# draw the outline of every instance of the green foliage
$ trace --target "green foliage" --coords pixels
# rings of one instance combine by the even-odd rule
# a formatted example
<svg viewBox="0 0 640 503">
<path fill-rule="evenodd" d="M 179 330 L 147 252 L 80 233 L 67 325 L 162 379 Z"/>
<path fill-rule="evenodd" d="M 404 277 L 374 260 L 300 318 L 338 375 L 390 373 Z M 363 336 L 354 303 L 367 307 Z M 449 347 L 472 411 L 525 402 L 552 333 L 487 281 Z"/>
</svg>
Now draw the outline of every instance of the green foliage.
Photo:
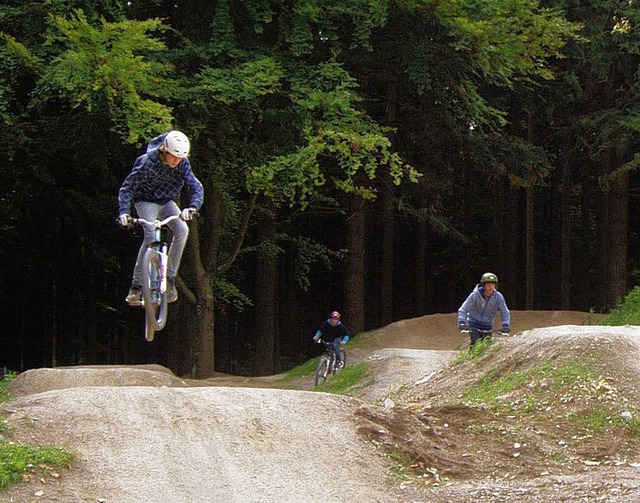
<svg viewBox="0 0 640 503">
<path fill-rule="evenodd" d="M 341 259 L 346 251 L 336 251 L 330 250 L 326 245 L 302 236 L 294 237 L 283 235 L 279 239 L 290 243 L 294 257 L 293 268 L 294 266 L 294 278 L 298 287 L 304 291 L 308 291 L 311 287 L 310 278 L 310 274 L 313 266 L 319 264 L 325 268 L 330 268 L 332 264 L 332 258 Z"/>
<path fill-rule="evenodd" d="M 261 96 L 275 93 L 281 87 L 281 82 L 285 75 L 283 68 L 271 57 L 259 57 L 258 59 L 243 63 L 229 69 L 215 68 L 206 68 L 199 76 L 199 86 L 214 100 L 224 104 L 229 105 L 240 102 L 253 100 Z"/>
<path fill-rule="evenodd" d="M 378 177 L 382 169 L 390 176 L 395 184 L 399 184 L 404 177 L 415 182 L 419 175 L 414 169 L 403 162 L 398 154 L 392 151 L 386 130 L 375 123 L 356 105 L 362 100 L 355 90 L 357 84 L 341 64 L 331 62 L 299 72 L 292 81 L 290 98 L 295 105 L 306 112 L 303 130 L 305 144 L 286 154 L 278 156 L 265 163 L 253 168 L 248 184 L 250 190 L 266 194 L 277 203 L 300 204 L 304 206 L 317 195 L 317 191 L 331 181 L 340 192 L 356 194 L 365 199 L 375 198 L 376 189 L 366 183 Z"/>
<path fill-rule="evenodd" d="M 611 310 L 610 314 L 603 318 L 600 323 L 604 325 L 614 326 L 631 325 L 640 325 L 640 286 L 635 286 L 627 295 L 624 300 L 620 302 L 616 308 Z"/>
<path fill-rule="evenodd" d="M 149 33 L 162 33 L 166 28 L 160 19 L 150 19 L 142 21 L 127 20 L 113 23 L 101 20 L 99 26 L 92 26 L 81 9 L 66 17 L 50 15 L 50 26 L 45 45 L 57 48 L 57 55 L 42 68 L 36 94 L 43 100 L 50 99 L 51 91 L 57 91 L 60 97 L 71 102 L 74 107 L 83 107 L 90 111 L 97 109 L 111 112 L 113 129 L 132 143 L 138 142 L 140 138 L 149 138 L 163 130 L 169 129 L 172 121 L 171 109 L 154 99 L 170 99 L 174 87 L 166 77 L 170 71 L 170 66 L 158 60 L 150 59 L 149 55 L 162 52 L 167 48 L 162 42 L 149 36 Z"/>
<path fill-rule="evenodd" d="M 217 276 L 214 285 L 214 293 L 217 299 L 221 304 L 217 307 L 224 313 L 230 306 L 239 311 L 243 311 L 246 307 L 254 305 L 253 304 L 252 300 L 239 290 L 240 289 L 226 278 L 222 276 Z"/>
<path fill-rule="evenodd" d="M 544 61 L 553 57 L 563 57 L 561 50 L 567 39 L 574 37 L 580 28 L 579 24 L 568 22 L 563 16 L 561 10 L 541 8 L 537 0 L 512 0 L 506 1 L 484 0 L 464 2 L 451 0 L 438 3 L 438 15 L 443 25 L 447 26 L 454 39 L 453 46 L 455 50 L 467 53 L 489 83 L 505 86 L 511 86 L 514 80 L 536 76 L 548 79 L 554 77 Z"/>
<path fill-rule="evenodd" d="M 328 48 L 333 55 L 337 55 L 343 50 L 357 46 L 370 47 L 369 39 L 373 30 L 382 26 L 386 23 L 389 0 L 349 0 L 328 3 L 315 0 L 294 3 L 290 28 L 286 36 L 286 41 L 295 57 L 308 54 L 319 48 Z"/>
</svg>

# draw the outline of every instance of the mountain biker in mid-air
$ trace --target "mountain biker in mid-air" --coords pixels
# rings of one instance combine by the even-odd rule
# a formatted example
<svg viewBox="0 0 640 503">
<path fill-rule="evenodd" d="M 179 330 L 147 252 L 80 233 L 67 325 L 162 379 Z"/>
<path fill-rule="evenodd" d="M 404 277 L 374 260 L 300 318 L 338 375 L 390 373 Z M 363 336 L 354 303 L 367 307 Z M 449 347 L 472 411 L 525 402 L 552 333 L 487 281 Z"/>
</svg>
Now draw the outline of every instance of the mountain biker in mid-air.
<svg viewBox="0 0 640 503">
<path fill-rule="evenodd" d="M 474 345 L 479 339 L 490 337 L 490 333 L 493 329 L 493 323 L 499 310 L 502 324 L 502 332 L 508 333 L 510 329 L 510 313 L 503 295 L 497 290 L 498 278 L 494 273 L 487 272 L 483 274 L 480 281 L 458 310 L 458 325 L 461 330 L 470 331 L 470 345 Z"/>
<path fill-rule="evenodd" d="M 176 219 L 168 224 L 173 236 L 169 250 L 169 268 L 167 274 L 168 283 L 167 302 L 175 302 L 178 297 L 175 280 L 188 235 L 189 230 L 185 221 L 191 220 L 202 204 L 204 195 L 203 184 L 194 176 L 188 157 L 191 143 L 184 133 L 175 130 L 160 135 L 150 141 L 146 153 L 137 158 L 131 171 L 124 181 L 119 191 L 119 223 L 125 227 L 131 224 L 131 204 L 133 204 L 139 217 L 149 221 L 153 221 L 180 214 L 182 219 Z M 132 284 L 126 299 L 128 305 L 137 306 L 141 304 L 141 271 L 142 259 L 148 245 L 153 239 L 153 230 L 145 226 L 143 239 L 133 272 Z M 188 206 L 181 211 L 175 201 L 186 183 L 191 198 Z"/>
<path fill-rule="evenodd" d="M 328 319 L 324 320 L 316 332 L 313 338 L 314 343 L 320 340 L 327 342 L 332 343 L 334 351 L 336 355 L 336 368 L 341 368 L 344 366 L 341 357 L 340 345 L 346 344 L 350 338 L 347 327 L 341 322 L 341 316 L 339 312 L 333 311 Z"/>
</svg>

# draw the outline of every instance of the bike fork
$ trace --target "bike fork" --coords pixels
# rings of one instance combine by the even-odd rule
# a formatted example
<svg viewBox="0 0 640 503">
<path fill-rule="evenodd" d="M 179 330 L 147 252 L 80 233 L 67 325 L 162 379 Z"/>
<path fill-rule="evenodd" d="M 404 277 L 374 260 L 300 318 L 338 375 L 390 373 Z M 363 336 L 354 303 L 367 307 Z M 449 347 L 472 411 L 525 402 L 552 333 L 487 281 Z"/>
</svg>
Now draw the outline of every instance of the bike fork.
<svg viewBox="0 0 640 503">
<path fill-rule="evenodd" d="M 160 265 L 159 275 L 160 285 L 160 292 L 164 294 L 167 290 L 167 275 L 166 273 L 168 265 L 168 257 L 167 246 L 168 245 L 164 244 L 159 248 L 158 253 Z"/>
</svg>

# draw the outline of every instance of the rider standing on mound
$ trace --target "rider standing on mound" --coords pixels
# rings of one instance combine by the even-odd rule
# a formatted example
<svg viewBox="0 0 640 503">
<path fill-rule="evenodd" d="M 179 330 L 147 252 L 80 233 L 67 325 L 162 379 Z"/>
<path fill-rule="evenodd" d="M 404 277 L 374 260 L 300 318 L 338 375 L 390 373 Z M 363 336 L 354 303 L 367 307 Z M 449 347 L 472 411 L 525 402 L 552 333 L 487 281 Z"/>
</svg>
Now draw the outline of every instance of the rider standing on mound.
<svg viewBox="0 0 640 503">
<path fill-rule="evenodd" d="M 169 250 L 169 269 L 167 273 L 168 285 L 167 302 L 175 302 L 178 297 L 175 280 L 187 239 L 189 231 L 186 221 L 191 220 L 202 204 L 204 194 L 203 185 L 194 175 L 188 158 L 190 143 L 186 135 L 179 131 L 171 131 L 158 136 L 149 142 L 146 153 L 137 158 L 131 171 L 124 181 L 119 191 L 119 221 L 122 226 L 131 226 L 131 204 L 133 204 L 139 217 L 148 221 L 162 220 L 170 216 L 181 214 L 181 219 L 176 219 L 168 224 L 173 236 Z M 144 225 L 144 236 L 133 272 L 132 284 L 126 299 L 128 305 L 137 306 L 141 304 L 141 269 L 143 256 L 149 243 L 153 240 L 153 230 Z M 191 198 L 189 206 L 181 210 L 175 202 L 185 183 L 190 191 Z"/>
<path fill-rule="evenodd" d="M 326 342 L 331 342 L 333 345 L 333 349 L 336 355 L 337 368 L 342 368 L 344 364 L 341 359 L 340 345 L 346 344 L 350 338 L 347 327 L 341 322 L 341 316 L 339 312 L 333 311 L 328 319 L 327 319 L 321 324 L 313 338 L 316 343 L 319 339 Z"/>
<path fill-rule="evenodd" d="M 481 331 L 489 331 L 493 330 L 493 324 L 498 311 L 500 312 L 502 324 L 502 331 L 506 333 L 510 331 L 510 313 L 503 296 L 497 289 L 498 279 L 496 275 L 488 272 L 483 275 L 480 281 L 458 310 L 458 323 L 460 330 L 470 330 L 470 345 L 474 345 L 477 340 L 487 337 L 490 338 L 490 334 L 482 334 Z"/>
</svg>

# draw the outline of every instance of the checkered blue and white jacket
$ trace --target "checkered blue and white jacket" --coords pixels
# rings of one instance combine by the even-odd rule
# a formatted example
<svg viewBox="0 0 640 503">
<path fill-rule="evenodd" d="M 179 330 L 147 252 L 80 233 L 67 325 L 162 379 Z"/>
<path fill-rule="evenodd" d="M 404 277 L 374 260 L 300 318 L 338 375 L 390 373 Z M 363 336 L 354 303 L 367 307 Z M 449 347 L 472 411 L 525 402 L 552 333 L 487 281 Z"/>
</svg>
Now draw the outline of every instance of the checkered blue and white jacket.
<svg viewBox="0 0 640 503">
<path fill-rule="evenodd" d="M 176 168 L 169 168 L 161 162 L 159 148 L 163 144 L 166 132 L 150 141 L 146 153 L 137 158 L 131 171 L 124 181 L 119 191 L 118 198 L 120 215 L 131 213 L 131 204 L 142 201 L 164 204 L 179 196 L 182 189 L 186 185 L 190 193 L 190 206 L 200 209 L 203 202 L 204 192 L 203 185 L 196 177 L 193 172 L 188 158 L 184 158 Z"/>
</svg>

